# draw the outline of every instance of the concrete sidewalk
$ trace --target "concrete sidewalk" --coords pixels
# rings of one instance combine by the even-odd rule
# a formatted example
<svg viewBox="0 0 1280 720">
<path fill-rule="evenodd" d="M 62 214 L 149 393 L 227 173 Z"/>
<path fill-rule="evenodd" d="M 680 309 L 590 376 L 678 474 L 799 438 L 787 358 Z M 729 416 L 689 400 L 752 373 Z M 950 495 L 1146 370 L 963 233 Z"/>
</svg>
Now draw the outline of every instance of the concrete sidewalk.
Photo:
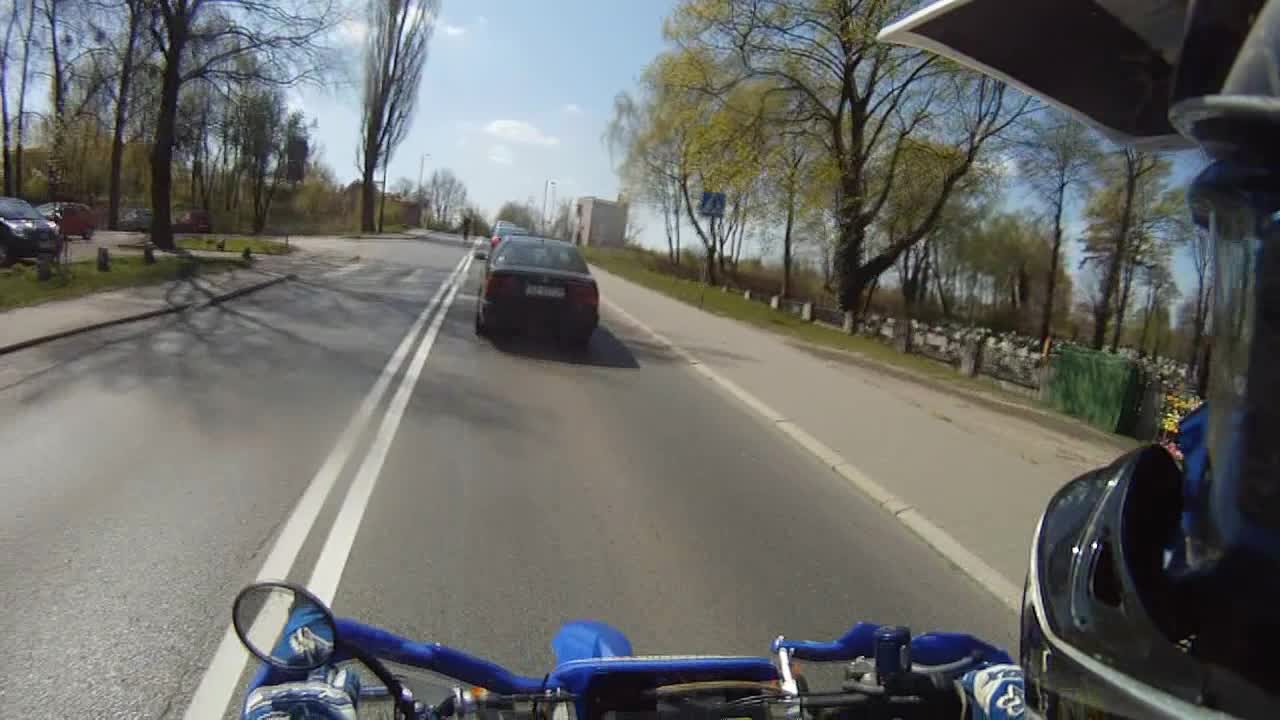
<svg viewBox="0 0 1280 720">
<path fill-rule="evenodd" d="M 793 340 L 694 308 L 593 267 L 603 298 L 696 358 L 698 362 L 754 396 L 908 505 L 895 511 L 896 515 L 913 508 L 1017 588 L 1023 585 L 1034 527 L 1050 496 L 1065 482 L 1120 455 L 1120 445 L 1080 434 L 1064 432 L 1023 415 L 1001 412 L 998 403 L 986 403 L 809 350 Z"/>
<path fill-rule="evenodd" d="M 26 307 L 17 308 L 0 313 L 0 348 L 36 338 L 145 313 L 205 302 L 212 297 L 276 278 L 283 274 L 260 266 L 250 268 L 237 268 L 183 280 L 175 280 L 160 284 L 118 289 Z"/>
</svg>

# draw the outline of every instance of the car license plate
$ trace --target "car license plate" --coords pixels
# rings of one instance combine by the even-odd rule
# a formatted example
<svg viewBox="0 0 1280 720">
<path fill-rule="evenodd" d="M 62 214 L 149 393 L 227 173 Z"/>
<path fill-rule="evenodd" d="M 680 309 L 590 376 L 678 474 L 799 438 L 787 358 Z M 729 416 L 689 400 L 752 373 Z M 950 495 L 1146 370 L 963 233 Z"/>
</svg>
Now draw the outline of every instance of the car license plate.
<svg viewBox="0 0 1280 720">
<path fill-rule="evenodd" d="M 563 287 L 537 285 L 526 285 L 525 292 L 527 296 L 551 298 L 564 298 L 565 292 Z"/>
</svg>

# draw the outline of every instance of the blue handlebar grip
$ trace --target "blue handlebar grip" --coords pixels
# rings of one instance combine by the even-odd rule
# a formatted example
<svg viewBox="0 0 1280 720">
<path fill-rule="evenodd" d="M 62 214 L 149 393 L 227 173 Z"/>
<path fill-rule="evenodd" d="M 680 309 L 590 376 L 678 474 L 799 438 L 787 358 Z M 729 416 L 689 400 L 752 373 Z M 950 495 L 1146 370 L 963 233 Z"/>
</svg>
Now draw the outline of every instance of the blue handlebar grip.
<svg viewBox="0 0 1280 720">
<path fill-rule="evenodd" d="M 931 632 L 910 638 L 910 656 L 913 662 L 928 666 L 946 665 L 969 657 L 986 664 L 1005 664 L 1014 662 L 1006 652 L 971 635 L 956 633 Z M 881 626 L 874 623 L 859 622 L 837 640 L 826 642 L 782 639 L 774 642 L 772 648 L 774 654 L 783 648 L 789 650 L 795 659 L 813 662 L 847 662 L 862 657 L 875 657 L 875 633 Z"/>
</svg>

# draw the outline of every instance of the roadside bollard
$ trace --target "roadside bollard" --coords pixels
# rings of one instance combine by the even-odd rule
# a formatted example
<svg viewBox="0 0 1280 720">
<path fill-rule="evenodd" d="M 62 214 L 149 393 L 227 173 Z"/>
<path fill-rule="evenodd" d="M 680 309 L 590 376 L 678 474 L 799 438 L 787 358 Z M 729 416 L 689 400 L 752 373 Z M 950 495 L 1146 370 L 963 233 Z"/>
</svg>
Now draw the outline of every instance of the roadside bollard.
<svg viewBox="0 0 1280 720">
<path fill-rule="evenodd" d="M 37 260 L 37 279 L 40 281 L 46 281 L 50 279 L 52 274 L 52 256 L 48 254 L 40 254 Z"/>
<path fill-rule="evenodd" d="M 109 252 L 106 247 L 99 247 L 97 251 L 97 269 L 101 272 L 106 272 L 110 270 L 110 261 Z"/>
<path fill-rule="evenodd" d="M 242 259 L 245 261 L 250 261 L 252 258 L 252 253 L 250 248 L 247 246 L 243 248 L 242 255 Z"/>
<path fill-rule="evenodd" d="M 149 265 L 155 264 L 154 248 L 148 244 L 143 247 L 143 254 L 144 264 Z"/>
</svg>

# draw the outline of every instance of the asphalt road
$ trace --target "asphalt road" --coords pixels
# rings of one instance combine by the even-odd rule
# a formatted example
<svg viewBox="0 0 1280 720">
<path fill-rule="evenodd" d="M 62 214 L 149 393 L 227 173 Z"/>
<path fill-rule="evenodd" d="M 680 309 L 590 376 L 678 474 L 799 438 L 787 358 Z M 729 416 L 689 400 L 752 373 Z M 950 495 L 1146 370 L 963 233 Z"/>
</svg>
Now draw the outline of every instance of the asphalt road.
<svg viewBox="0 0 1280 720">
<path fill-rule="evenodd" d="M 466 251 L 456 237 L 313 242 L 314 255 L 292 261 L 301 278 L 222 307 L 61 341 L 1 359 L 12 366 L 0 394 L 0 491 L 6 500 L 0 516 L 0 704 L 3 716 L 171 717 L 181 715 L 217 660 L 234 592 L 257 575 L 296 530 L 290 514 L 337 456 L 341 470 L 285 564 L 288 579 L 333 587 L 334 609 L 413 636 L 457 645 L 533 674 L 550 667 L 549 638 L 562 620 L 591 616 L 622 627 L 640 653 L 763 652 L 776 634 L 827 639 L 859 619 L 910 624 L 915 629 L 964 629 L 1012 648 L 1017 621 L 967 578 L 824 467 L 620 320 L 606 314 L 586 356 L 567 355 L 541 342 L 516 338 L 496 344 L 473 336 L 471 323 L 478 269 L 471 268 L 453 297 L 438 293 Z M 379 384 L 386 389 L 365 425 L 350 423 Z M 422 314 L 433 297 L 449 307 L 441 318 Z"/>
</svg>

